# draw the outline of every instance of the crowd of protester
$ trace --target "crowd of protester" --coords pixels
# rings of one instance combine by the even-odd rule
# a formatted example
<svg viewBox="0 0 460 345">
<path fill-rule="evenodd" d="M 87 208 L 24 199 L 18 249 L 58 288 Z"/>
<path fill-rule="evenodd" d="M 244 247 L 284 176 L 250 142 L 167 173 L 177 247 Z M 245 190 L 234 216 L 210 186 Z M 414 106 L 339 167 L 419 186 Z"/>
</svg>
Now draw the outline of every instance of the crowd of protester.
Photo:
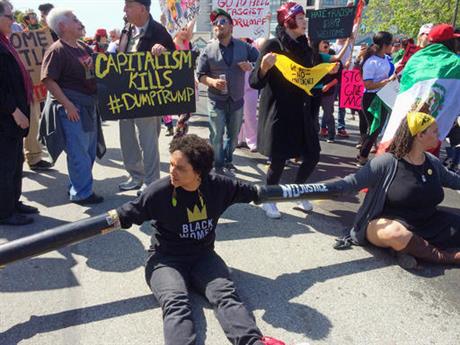
<svg viewBox="0 0 460 345">
<path fill-rule="evenodd" d="M 436 209 L 444 197 L 442 186 L 460 190 L 460 121 L 455 122 L 448 136 L 447 158 L 443 162 L 426 151 L 436 146 L 438 134 L 435 119 L 424 112 L 411 112 L 401 124 L 388 153 L 369 160 L 389 115 L 383 108 L 379 125 L 371 131 L 373 115 L 368 109 L 380 90 L 404 72 L 404 51 L 414 41 L 409 38 L 395 38 L 390 32 L 376 32 L 371 46 L 362 45 L 357 58 L 352 53 L 353 37 L 337 40 L 334 45 L 327 41 L 311 41 L 306 35 L 307 24 L 304 9 L 297 3 L 287 2 L 278 9 L 276 33 L 273 38 L 253 41 L 233 38 L 233 18 L 221 8 L 213 10 L 210 16 L 214 37 L 201 52 L 196 65 L 196 82 L 206 86 L 208 94 L 209 143 L 195 136 L 186 135 L 190 114 L 179 114 L 174 131 L 172 115 L 163 117 L 167 135 L 174 135 L 171 147 L 171 177 L 160 179 L 159 137 L 161 129 L 161 117 L 153 117 L 119 120 L 120 149 L 128 178 L 118 186 L 121 191 L 138 190 L 139 198 L 118 210 L 125 227 L 151 219 L 161 221 L 160 232 L 176 225 L 177 202 L 185 202 L 188 208 L 195 210 L 194 204 L 206 212 L 205 201 L 212 192 L 217 205 L 207 207 L 214 221 L 213 232 L 219 216 L 232 203 L 253 201 L 256 197 L 254 187 L 233 180 L 237 169 L 233 160 L 234 149 L 246 147 L 267 157 L 269 161 L 265 184 L 278 185 L 285 167 L 292 158 L 298 162 L 297 174 L 292 183 L 306 183 L 320 161 L 321 137 L 332 145 L 339 138 L 348 138 L 344 108 L 338 107 L 336 126 L 335 106 L 340 90 L 342 69 L 356 68 L 361 71 L 365 89 L 359 114 L 359 135 L 357 164 L 364 167 L 357 172 L 333 183 L 345 194 L 369 188 L 351 231 L 352 240 L 361 244 L 369 243 L 428 261 L 460 264 L 460 252 L 448 252 L 444 248 L 460 245 L 460 220 L 458 216 Z M 104 155 L 105 147 L 101 123 L 97 110 L 97 90 L 91 54 L 146 51 L 158 56 L 166 51 L 192 49 L 193 21 L 172 37 L 161 23 L 154 20 L 150 13 L 151 0 L 125 0 L 125 23 L 123 29 L 98 29 L 92 38 L 86 39 L 85 28 L 74 12 L 44 4 L 39 7 L 41 18 L 32 10 L 25 12 L 21 23 L 15 22 L 10 2 L 0 0 L 0 154 L 3 162 L 0 169 L 0 225 L 29 225 L 38 209 L 20 202 L 24 156 L 29 168 L 37 172 L 50 169 L 61 153 L 66 153 L 69 182 L 67 193 L 71 202 L 83 205 L 101 203 L 105 198 L 94 192 L 92 170 L 96 158 Z M 213 305 L 228 338 L 236 343 L 267 344 L 283 344 L 262 335 L 237 295 L 221 258 L 215 254 L 203 257 L 196 254 L 213 245 L 214 237 L 200 247 L 193 242 L 184 242 L 194 260 L 177 261 L 177 247 L 187 235 L 183 232 L 177 244 L 166 236 L 164 245 L 176 249 L 150 256 L 148 282 L 164 311 L 166 344 L 192 343 L 195 336 L 191 323 L 188 299 L 181 284 L 191 272 L 196 275 L 197 284 Z M 43 59 L 41 79 L 49 92 L 45 103 L 33 101 L 31 78 L 8 39 L 12 32 L 40 30 L 49 29 L 55 42 L 47 49 Z M 335 68 L 315 85 L 310 95 L 288 81 L 275 66 L 277 54 L 285 55 L 295 62 L 307 68 L 326 62 L 335 64 Z M 459 54 L 459 34 L 450 26 L 443 26 L 450 34 L 440 35 L 439 25 L 427 24 L 421 27 L 417 37 L 416 51 L 432 44 L 443 44 L 454 54 Z M 263 208 L 268 218 L 280 218 L 281 214 L 275 203 L 264 203 Z M 309 212 L 314 207 L 307 199 L 295 205 L 300 211 Z M 214 272 L 201 272 L 202 263 L 214 266 Z M 210 284 L 210 274 L 222 278 L 219 284 Z M 232 328 L 237 319 L 244 327 Z M 172 192 L 172 198 L 157 199 Z M 175 315 L 174 308 L 180 308 L 180 315 Z"/>
</svg>

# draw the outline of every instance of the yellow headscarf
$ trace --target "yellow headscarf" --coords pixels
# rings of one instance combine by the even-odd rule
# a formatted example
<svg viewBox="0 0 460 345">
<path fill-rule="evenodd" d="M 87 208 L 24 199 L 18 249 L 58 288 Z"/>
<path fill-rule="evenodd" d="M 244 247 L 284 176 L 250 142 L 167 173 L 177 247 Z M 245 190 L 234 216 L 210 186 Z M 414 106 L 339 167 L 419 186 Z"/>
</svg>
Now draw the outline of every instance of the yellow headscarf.
<svg viewBox="0 0 460 345">
<path fill-rule="evenodd" d="M 435 122 L 435 118 L 428 114 L 420 112 L 409 112 L 407 115 L 407 121 L 409 129 L 410 132 L 412 136 L 414 136 L 421 132 L 430 126 Z"/>
</svg>

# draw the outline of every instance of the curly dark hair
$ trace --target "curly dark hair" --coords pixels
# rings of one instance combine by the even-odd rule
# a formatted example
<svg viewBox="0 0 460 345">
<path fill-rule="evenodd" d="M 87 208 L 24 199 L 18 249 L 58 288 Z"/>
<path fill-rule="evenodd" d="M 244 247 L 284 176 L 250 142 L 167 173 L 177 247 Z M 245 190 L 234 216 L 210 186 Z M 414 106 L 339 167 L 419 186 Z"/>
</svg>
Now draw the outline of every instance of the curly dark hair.
<svg viewBox="0 0 460 345">
<path fill-rule="evenodd" d="M 182 152 L 186 156 L 194 171 L 198 173 L 202 179 L 208 175 L 212 168 L 214 160 L 214 153 L 213 149 L 206 140 L 194 134 L 190 134 L 173 139 L 169 147 L 169 151 L 171 154 L 177 150 Z"/>
<path fill-rule="evenodd" d="M 411 135 L 408 124 L 406 115 L 402 120 L 399 126 L 389 147 L 388 152 L 392 153 L 396 158 L 400 159 L 409 153 L 412 147 L 415 138 Z"/>
</svg>

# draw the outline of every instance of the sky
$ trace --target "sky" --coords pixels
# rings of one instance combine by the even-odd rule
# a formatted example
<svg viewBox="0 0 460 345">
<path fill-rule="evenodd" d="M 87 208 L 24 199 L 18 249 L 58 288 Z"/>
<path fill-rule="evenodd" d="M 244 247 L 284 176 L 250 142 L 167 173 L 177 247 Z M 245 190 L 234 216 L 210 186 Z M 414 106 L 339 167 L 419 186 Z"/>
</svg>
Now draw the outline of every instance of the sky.
<svg viewBox="0 0 460 345">
<path fill-rule="evenodd" d="M 38 6 L 43 3 L 51 3 L 57 7 L 61 7 L 71 9 L 82 22 L 85 26 L 88 37 L 94 36 L 94 34 L 98 28 L 104 28 L 108 30 L 115 28 L 122 28 L 123 24 L 123 14 L 124 0 L 10 0 L 16 10 L 17 9 L 23 11 L 29 9 L 34 9 L 39 16 Z M 158 0 L 152 0 L 151 12 L 154 19 L 158 20 L 160 16 L 160 8 Z"/>
</svg>

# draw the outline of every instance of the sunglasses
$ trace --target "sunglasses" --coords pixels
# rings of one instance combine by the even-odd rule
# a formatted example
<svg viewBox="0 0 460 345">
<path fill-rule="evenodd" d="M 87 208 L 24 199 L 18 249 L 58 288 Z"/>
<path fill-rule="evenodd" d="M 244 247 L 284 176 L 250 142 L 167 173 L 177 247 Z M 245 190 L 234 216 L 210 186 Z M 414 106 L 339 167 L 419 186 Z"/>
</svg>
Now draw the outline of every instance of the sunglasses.
<svg viewBox="0 0 460 345">
<path fill-rule="evenodd" d="M 218 19 L 212 22 L 212 25 L 215 26 L 220 25 L 224 25 L 230 22 L 229 21 L 229 20 L 225 18 L 220 18 L 222 19 Z"/>
<path fill-rule="evenodd" d="M 14 16 L 13 15 L 9 15 L 3 14 L 2 16 L 7 18 L 13 21 L 14 20 Z"/>
</svg>

